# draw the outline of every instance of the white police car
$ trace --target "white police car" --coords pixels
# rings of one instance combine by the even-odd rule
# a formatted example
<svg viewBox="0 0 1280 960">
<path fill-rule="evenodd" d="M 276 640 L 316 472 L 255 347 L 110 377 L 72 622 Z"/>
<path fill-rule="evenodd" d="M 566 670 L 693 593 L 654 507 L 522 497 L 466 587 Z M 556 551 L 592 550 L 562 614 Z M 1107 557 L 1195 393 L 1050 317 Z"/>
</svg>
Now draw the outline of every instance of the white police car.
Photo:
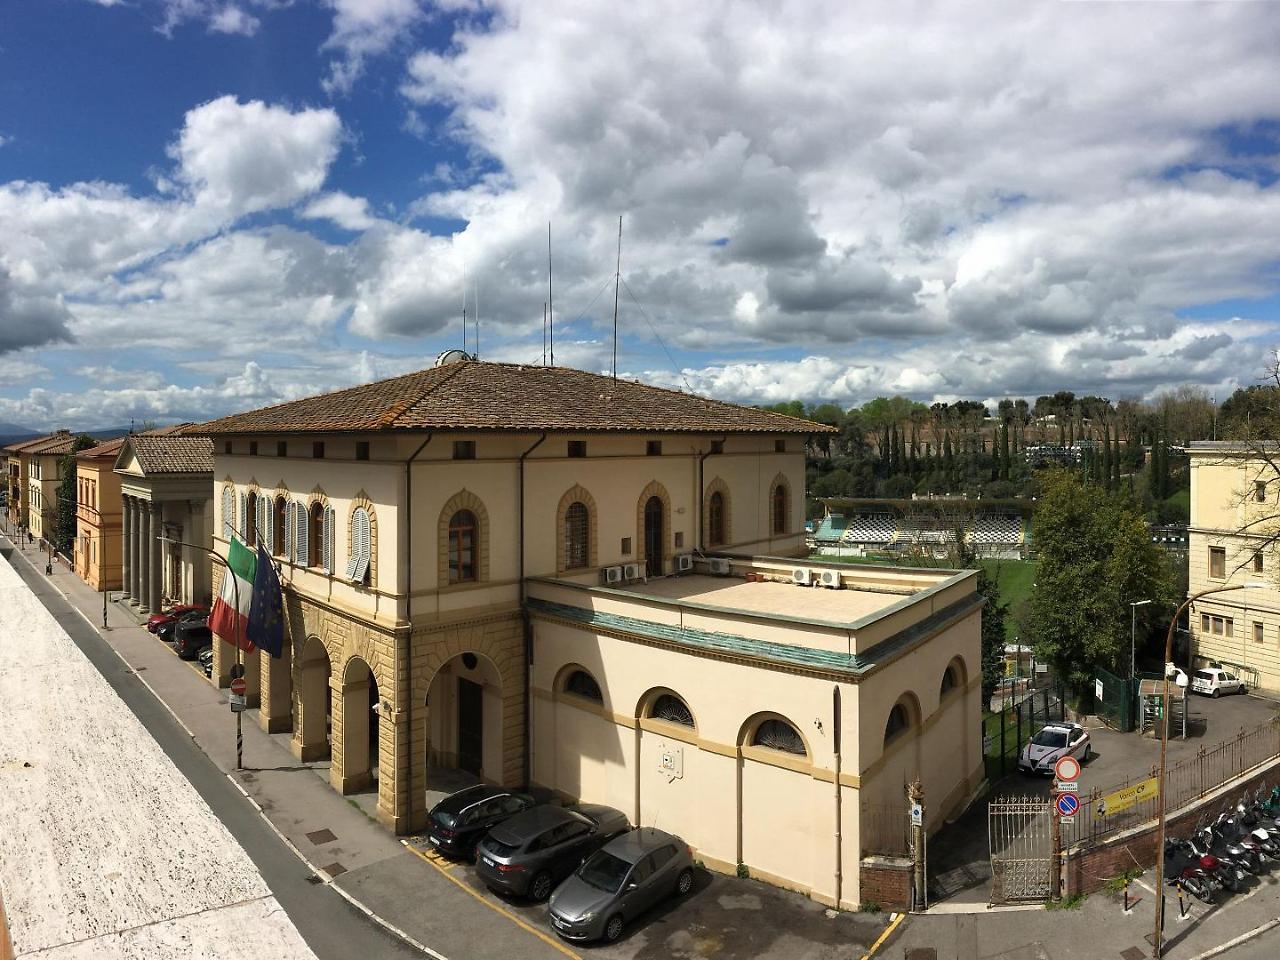
<svg viewBox="0 0 1280 960">
<path fill-rule="evenodd" d="M 1089 735 L 1081 725 L 1068 722 L 1047 724 L 1025 745 L 1018 761 L 1019 770 L 1026 773 L 1053 774 L 1056 762 L 1064 756 L 1072 755 L 1083 764 L 1091 758 L 1092 753 Z"/>
</svg>

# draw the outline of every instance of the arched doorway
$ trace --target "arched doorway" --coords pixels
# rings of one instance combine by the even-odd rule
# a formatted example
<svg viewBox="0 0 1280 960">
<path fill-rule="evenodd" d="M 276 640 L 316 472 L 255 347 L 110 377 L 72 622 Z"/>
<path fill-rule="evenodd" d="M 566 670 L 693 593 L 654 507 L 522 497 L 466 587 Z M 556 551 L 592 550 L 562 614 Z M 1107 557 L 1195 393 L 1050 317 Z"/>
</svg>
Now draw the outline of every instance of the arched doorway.
<svg viewBox="0 0 1280 960">
<path fill-rule="evenodd" d="M 365 661 L 356 656 L 348 661 L 343 678 L 341 704 L 341 770 L 333 771 L 332 778 L 338 780 L 342 793 L 347 794 L 366 789 L 377 781 L 379 760 L 379 727 L 381 707 L 376 679 Z"/>
<path fill-rule="evenodd" d="M 305 641 L 298 665 L 299 680 L 294 742 L 295 751 L 304 762 L 326 759 L 331 756 L 332 694 L 330 685 L 331 665 L 327 650 L 319 638 L 312 636 Z"/>
<path fill-rule="evenodd" d="M 646 575 L 650 577 L 661 576 L 663 571 L 663 548 L 664 506 L 661 497 L 651 496 L 644 506 L 644 540 Z"/>
<path fill-rule="evenodd" d="M 456 768 L 478 778 L 497 783 L 503 780 L 503 694 L 501 677 L 497 667 L 488 657 L 472 652 L 465 652 L 452 658 L 439 668 L 430 685 L 427 701 L 428 727 L 426 754 L 428 767 Z"/>
</svg>

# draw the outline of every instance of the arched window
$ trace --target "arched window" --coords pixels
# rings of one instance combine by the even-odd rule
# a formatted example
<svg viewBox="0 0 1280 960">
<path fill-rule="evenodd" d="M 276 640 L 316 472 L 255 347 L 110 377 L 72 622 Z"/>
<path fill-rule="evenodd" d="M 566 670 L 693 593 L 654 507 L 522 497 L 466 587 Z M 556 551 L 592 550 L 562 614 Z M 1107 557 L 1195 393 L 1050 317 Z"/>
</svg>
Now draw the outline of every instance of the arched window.
<svg viewBox="0 0 1280 960">
<path fill-rule="evenodd" d="M 449 583 L 473 582 L 477 580 L 477 562 L 478 524 L 475 516 L 470 510 L 462 510 L 454 513 L 449 522 L 448 533 L 448 569 Z"/>
<path fill-rule="evenodd" d="M 784 483 L 779 482 L 775 485 L 772 496 L 773 528 L 773 534 L 786 534 L 788 525 L 788 490 Z"/>
<path fill-rule="evenodd" d="M 795 728 L 785 720 L 771 718 L 765 720 L 758 725 L 752 737 L 751 745 L 765 747 L 805 757 L 807 753 L 803 739 Z"/>
<path fill-rule="evenodd" d="M 272 526 L 273 530 L 272 539 L 273 554 L 279 556 L 289 556 L 290 550 L 286 518 L 287 500 L 282 496 L 276 496 L 272 512 Z"/>
<path fill-rule="evenodd" d="M 910 727 L 910 716 L 907 706 L 899 701 L 891 710 L 885 728 L 884 741 L 886 745 L 890 742 L 903 734 Z"/>
<path fill-rule="evenodd" d="M 564 691 L 602 704 L 603 700 L 602 693 L 596 680 L 588 673 L 582 670 L 575 670 L 570 673 L 565 682 Z"/>
<path fill-rule="evenodd" d="M 369 573 L 371 552 L 371 523 L 368 511 L 365 507 L 358 507 L 352 512 L 350 544 L 351 542 L 351 552 L 346 570 L 346 578 L 355 583 L 367 583 Z"/>
<path fill-rule="evenodd" d="M 564 518 L 565 568 L 571 569 L 589 566 L 590 518 L 588 509 L 582 502 L 576 501 L 567 508 Z"/>
<path fill-rule="evenodd" d="M 223 526 L 223 538 L 229 541 L 234 530 L 234 495 L 232 487 L 228 486 L 223 489 L 221 502 Z"/>
<path fill-rule="evenodd" d="M 710 497 L 708 507 L 709 545 L 714 546 L 723 545 L 726 541 L 724 517 L 724 497 L 720 491 L 715 491 Z"/>
<path fill-rule="evenodd" d="M 691 727 L 694 727 L 694 720 L 691 712 L 685 703 L 678 697 L 672 694 L 662 694 L 653 701 L 649 714 L 652 718 Z"/>
<path fill-rule="evenodd" d="M 324 528 L 325 511 L 323 503 L 315 501 L 308 510 L 308 557 L 310 566 L 325 567 L 324 552 L 325 543 Z"/>
<path fill-rule="evenodd" d="M 958 686 L 957 668 L 953 665 L 949 665 L 944 672 L 940 686 L 940 697 L 944 697 Z"/>
<path fill-rule="evenodd" d="M 257 534 L 258 530 L 257 517 L 258 498 L 256 494 L 242 495 L 242 505 L 245 512 L 244 520 L 242 524 L 242 532 L 246 545 L 250 547 L 255 547 L 257 543 Z"/>
</svg>

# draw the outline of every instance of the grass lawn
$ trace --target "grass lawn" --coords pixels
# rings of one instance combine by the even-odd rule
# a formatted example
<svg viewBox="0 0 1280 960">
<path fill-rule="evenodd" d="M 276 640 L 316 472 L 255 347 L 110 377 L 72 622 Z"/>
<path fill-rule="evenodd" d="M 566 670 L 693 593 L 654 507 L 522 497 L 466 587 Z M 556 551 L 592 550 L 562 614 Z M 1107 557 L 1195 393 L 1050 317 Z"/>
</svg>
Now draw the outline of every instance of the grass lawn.
<svg viewBox="0 0 1280 960">
<path fill-rule="evenodd" d="M 1012 612 L 1019 602 L 1031 596 L 1035 575 L 1035 562 L 1016 560 L 989 560 L 979 561 L 990 577 L 995 579 L 1000 589 L 1001 601 L 1007 605 L 1009 612 L 1006 618 L 1006 637 L 1011 643 L 1018 631 Z M 908 561 L 902 558 L 880 557 L 831 556 L 814 554 L 810 559 L 826 562 L 842 562 L 856 564 L 875 564 L 895 566 L 946 567 L 946 563 L 925 558 Z"/>
</svg>

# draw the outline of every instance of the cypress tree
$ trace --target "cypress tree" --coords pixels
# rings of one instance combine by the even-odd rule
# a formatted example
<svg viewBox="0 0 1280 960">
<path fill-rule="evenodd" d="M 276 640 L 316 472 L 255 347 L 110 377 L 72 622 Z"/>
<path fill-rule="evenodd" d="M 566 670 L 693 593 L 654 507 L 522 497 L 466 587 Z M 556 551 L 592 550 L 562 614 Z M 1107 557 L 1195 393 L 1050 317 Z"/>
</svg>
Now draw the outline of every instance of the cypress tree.
<svg viewBox="0 0 1280 960">
<path fill-rule="evenodd" d="M 949 431 L 944 434 L 943 457 L 943 471 L 945 475 L 948 489 L 952 488 L 955 484 L 955 461 Z"/>
<path fill-rule="evenodd" d="M 1112 472 L 1111 453 L 1110 430 L 1109 424 L 1105 420 L 1103 424 L 1102 453 L 1101 463 L 1103 476 L 1107 490 L 1112 490 Z"/>
</svg>

